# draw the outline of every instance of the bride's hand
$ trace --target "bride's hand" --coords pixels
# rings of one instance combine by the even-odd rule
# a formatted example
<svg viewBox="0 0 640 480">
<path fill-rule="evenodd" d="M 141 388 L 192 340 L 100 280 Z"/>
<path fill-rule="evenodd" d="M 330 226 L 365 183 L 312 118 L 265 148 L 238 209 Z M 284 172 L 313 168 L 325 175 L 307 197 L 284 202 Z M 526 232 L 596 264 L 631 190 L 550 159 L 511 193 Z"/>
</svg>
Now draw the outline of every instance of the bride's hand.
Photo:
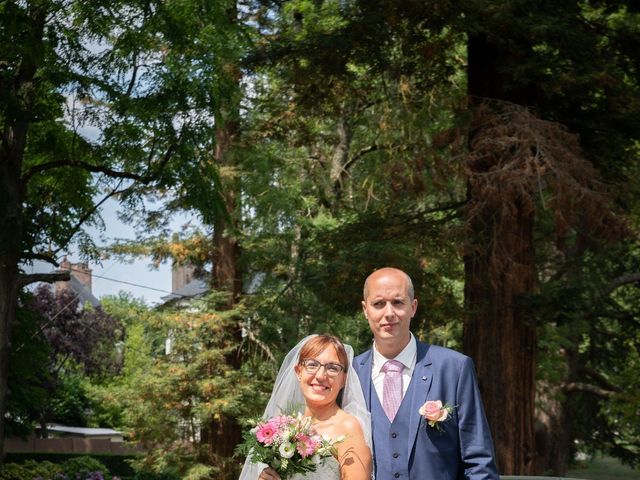
<svg viewBox="0 0 640 480">
<path fill-rule="evenodd" d="M 258 478 L 260 480 L 280 480 L 281 478 L 277 473 L 275 470 L 270 467 L 268 467 L 264 469 L 263 470 Z"/>
</svg>

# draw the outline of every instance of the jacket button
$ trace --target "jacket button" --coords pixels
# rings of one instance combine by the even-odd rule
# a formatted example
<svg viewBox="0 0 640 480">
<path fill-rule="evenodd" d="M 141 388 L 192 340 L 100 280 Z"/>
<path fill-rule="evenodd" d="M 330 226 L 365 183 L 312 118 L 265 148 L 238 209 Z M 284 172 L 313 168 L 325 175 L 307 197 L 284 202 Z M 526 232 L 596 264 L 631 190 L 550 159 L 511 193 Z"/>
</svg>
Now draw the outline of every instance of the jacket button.
<svg viewBox="0 0 640 480">
<path fill-rule="evenodd" d="M 397 478 L 401 477 L 400 476 L 400 474 L 399 473 L 395 473 L 394 477 Z"/>
<path fill-rule="evenodd" d="M 396 434 L 395 432 L 391 434 L 392 438 L 396 438 L 397 436 L 397 432 Z"/>
<path fill-rule="evenodd" d="M 399 457 L 399 453 L 395 452 L 394 454 L 393 452 L 393 458 L 397 458 Z"/>
</svg>

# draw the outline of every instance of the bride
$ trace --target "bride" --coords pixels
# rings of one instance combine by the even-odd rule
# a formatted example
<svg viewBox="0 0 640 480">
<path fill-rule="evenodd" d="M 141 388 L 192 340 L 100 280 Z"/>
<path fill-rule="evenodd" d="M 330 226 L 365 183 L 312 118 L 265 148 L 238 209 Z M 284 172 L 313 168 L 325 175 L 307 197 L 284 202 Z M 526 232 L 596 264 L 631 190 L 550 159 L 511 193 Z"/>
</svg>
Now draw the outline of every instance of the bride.
<svg viewBox="0 0 640 480">
<path fill-rule="evenodd" d="M 342 344 L 337 337 L 326 335 L 312 335 L 302 340 L 286 356 L 281 367 L 263 417 L 269 418 L 287 411 L 287 407 L 304 404 L 304 415 L 311 418 L 316 431 L 333 439 L 343 436 L 344 440 L 336 444 L 338 456 L 329 458 L 319 464 L 316 472 L 295 475 L 291 480 L 370 480 L 372 476 L 371 437 L 370 415 L 367 410 L 358 378 L 352 366 L 353 350 L 350 346 Z M 247 458 L 239 480 L 280 480 L 278 474 L 271 468 L 263 464 L 253 464 Z"/>
</svg>

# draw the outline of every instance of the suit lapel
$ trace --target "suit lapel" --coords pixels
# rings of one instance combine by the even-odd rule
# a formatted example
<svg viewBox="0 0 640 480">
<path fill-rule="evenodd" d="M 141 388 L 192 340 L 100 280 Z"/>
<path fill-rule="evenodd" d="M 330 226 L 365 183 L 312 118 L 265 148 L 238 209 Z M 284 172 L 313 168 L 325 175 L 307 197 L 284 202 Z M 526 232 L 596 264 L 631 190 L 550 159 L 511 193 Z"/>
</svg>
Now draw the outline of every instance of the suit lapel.
<svg viewBox="0 0 640 480">
<path fill-rule="evenodd" d="M 363 354 L 359 362 L 360 366 L 358 374 L 361 384 L 363 391 L 367 408 L 370 413 L 371 407 L 372 373 L 372 358 L 373 360 L 372 349 Z"/>
<path fill-rule="evenodd" d="M 417 346 L 416 365 L 413 374 L 410 388 L 407 393 L 411 395 L 410 399 L 408 442 L 408 452 L 411 452 L 416 439 L 421 418 L 418 412 L 420 408 L 426 401 L 433 379 L 433 370 L 429 345 L 425 344 L 421 342 L 417 342 Z"/>
</svg>

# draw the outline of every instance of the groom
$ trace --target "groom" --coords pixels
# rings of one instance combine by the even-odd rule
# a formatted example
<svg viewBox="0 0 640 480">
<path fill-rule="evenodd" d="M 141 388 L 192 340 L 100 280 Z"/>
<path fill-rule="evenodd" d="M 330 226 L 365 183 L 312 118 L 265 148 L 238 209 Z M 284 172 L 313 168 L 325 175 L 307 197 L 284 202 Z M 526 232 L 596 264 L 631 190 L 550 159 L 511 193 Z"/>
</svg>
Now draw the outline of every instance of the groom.
<svg viewBox="0 0 640 480">
<path fill-rule="evenodd" d="M 364 286 L 363 310 L 374 336 L 374 348 L 354 358 L 353 364 L 360 380 L 371 415 L 375 471 L 375 478 L 381 480 L 401 479 L 468 480 L 498 480 L 492 441 L 475 376 L 473 361 L 469 358 L 452 350 L 419 342 L 410 331 L 410 322 L 416 311 L 417 305 L 411 280 L 403 271 L 392 268 L 383 268 L 368 276 Z M 440 401 L 449 408 L 450 414 L 437 411 L 438 403 L 429 403 L 426 413 L 423 408 L 427 401 Z M 431 426 L 423 414 L 427 413 L 433 421 Z"/>
</svg>

